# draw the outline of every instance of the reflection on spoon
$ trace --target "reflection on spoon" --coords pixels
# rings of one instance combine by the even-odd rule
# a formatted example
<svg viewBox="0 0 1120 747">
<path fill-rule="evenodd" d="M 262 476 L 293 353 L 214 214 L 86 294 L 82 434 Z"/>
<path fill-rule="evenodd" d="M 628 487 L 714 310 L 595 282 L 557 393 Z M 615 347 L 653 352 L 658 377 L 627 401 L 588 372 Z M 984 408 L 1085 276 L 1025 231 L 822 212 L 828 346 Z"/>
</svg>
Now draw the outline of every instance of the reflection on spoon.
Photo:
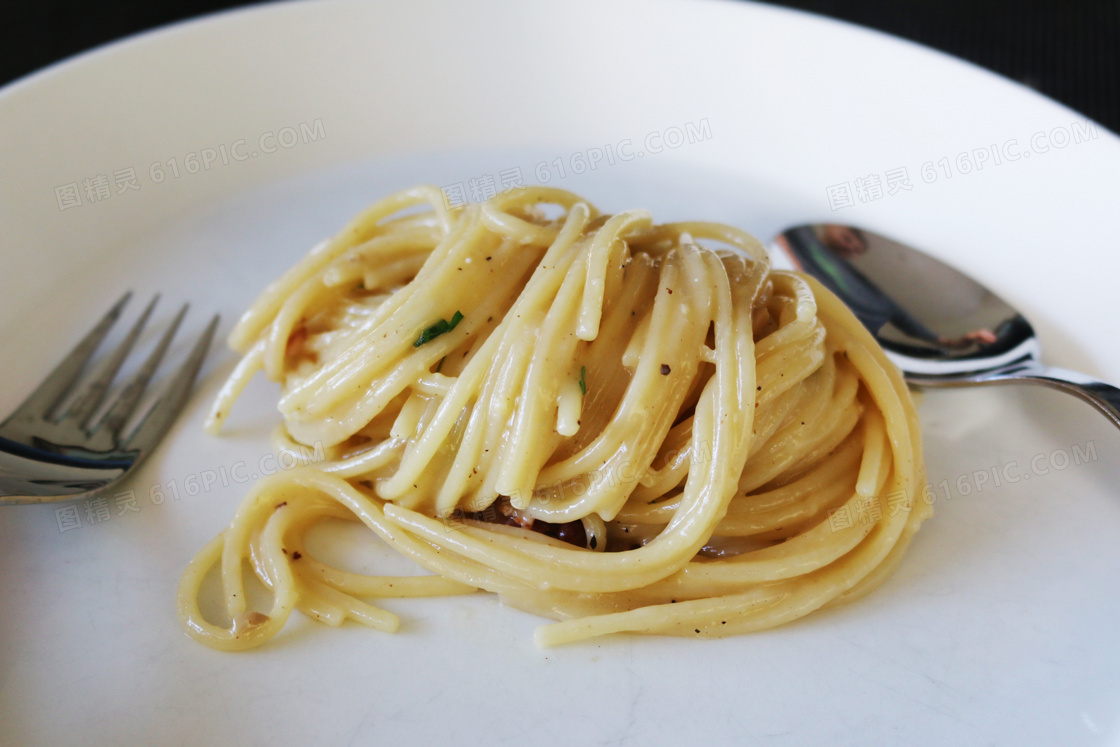
<svg viewBox="0 0 1120 747">
<path fill-rule="evenodd" d="M 776 267 L 787 267 L 811 274 L 844 301 L 874 336 L 911 383 L 927 386 L 953 386 L 1016 382 L 1039 383 L 1073 394 L 1091 403 L 1120 428 L 1120 389 L 1075 372 L 1048 367 L 1039 361 L 1039 345 L 1032 326 L 1022 315 L 977 281 L 926 254 L 873 232 L 838 224 L 808 224 L 785 230 L 774 239 L 772 252 Z"/>
</svg>

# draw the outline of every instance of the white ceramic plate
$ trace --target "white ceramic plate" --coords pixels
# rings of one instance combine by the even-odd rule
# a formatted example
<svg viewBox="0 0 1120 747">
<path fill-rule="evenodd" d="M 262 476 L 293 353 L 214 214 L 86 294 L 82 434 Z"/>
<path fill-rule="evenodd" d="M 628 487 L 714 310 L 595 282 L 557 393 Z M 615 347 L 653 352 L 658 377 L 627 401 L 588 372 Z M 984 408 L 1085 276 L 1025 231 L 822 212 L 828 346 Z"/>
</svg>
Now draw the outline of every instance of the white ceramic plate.
<svg viewBox="0 0 1120 747">
<path fill-rule="evenodd" d="M 971 66 L 898 40 L 814 17 L 741 2 L 514 3 L 489 4 L 332 2 L 268 7 L 214 17 L 132 39 L 48 70 L 0 91 L 0 412 L 12 408 L 99 312 L 125 289 L 162 290 L 169 302 L 193 301 L 188 331 L 196 333 L 211 310 L 223 313 L 223 332 L 265 283 L 369 201 L 418 181 L 478 188 L 513 173 L 583 192 L 607 210 L 646 206 L 664 220 L 688 217 L 734 222 L 765 238 L 792 221 L 830 218 L 867 225 L 922 246 L 983 279 L 1037 322 L 1048 361 L 1120 381 L 1120 350 L 1115 337 L 1120 140 L 1081 115 Z M 767 633 L 713 642 L 621 636 L 546 652 L 533 647 L 534 617 L 505 609 L 487 596 L 385 603 L 405 620 L 393 637 L 350 625 L 333 631 L 296 617 L 273 643 L 247 654 L 214 653 L 183 636 L 174 609 L 175 583 L 192 554 L 227 522 L 246 488 L 231 476 L 276 469 L 266 436 L 275 418 L 272 388 L 256 381 L 220 440 L 201 434 L 201 415 L 233 358 L 223 351 L 211 358 L 195 401 L 158 452 L 126 486 L 137 502 L 109 498 L 107 514 L 85 504 L 0 509 L 0 718 L 7 743 L 579 743 L 1084 744 L 1116 743 L 1120 732 L 1120 495 L 1120 435 L 1085 405 L 1056 393 L 1015 389 L 928 393 L 921 405 L 936 510 L 892 580 L 865 600 Z M 386 550 L 362 556 L 370 569 L 408 568 Z"/>
</svg>

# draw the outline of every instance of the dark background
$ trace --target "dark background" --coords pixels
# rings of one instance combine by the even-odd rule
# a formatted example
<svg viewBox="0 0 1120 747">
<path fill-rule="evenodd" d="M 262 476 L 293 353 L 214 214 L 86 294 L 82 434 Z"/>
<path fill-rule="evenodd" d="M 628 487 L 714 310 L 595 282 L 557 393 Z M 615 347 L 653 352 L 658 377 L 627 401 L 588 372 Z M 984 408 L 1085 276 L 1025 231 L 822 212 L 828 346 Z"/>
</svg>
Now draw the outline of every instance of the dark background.
<svg viewBox="0 0 1120 747">
<path fill-rule="evenodd" d="M 1086 115 L 1116 132 L 1120 127 L 1120 0 L 1080 0 L 1036 2 L 1025 0 L 789 0 L 771 3 L 812 11 L 898 35 L 956 55 L 1028 85 Z M 86 49 L 168 23 L 243 4 L 219 0 L 123 0 L 117 4 L 70 0 L 24 0 L 5 9 L 0 27 L 0 85 Z"/>
</svg>

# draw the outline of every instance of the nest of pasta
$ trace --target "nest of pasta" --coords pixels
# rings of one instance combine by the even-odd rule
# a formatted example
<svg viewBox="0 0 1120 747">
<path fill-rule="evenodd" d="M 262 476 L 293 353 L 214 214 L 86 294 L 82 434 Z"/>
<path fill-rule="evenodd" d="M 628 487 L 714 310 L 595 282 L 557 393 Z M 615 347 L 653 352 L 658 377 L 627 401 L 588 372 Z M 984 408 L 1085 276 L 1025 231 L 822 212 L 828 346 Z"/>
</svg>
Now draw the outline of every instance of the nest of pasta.
<svg viewBox="0 0 1120 747">
<path fill-rule="evenodd" d="M 697 222 L 655 224 L 645 210 L 604 215 L 575 193 L 541 187 L 517 189 L 481 204 L 448 210 L 439 189 L 418 186 L 372 205 L 263 292 L 232 333 L 231 346 L 243 356 L 214 405 L 209 426 L 216 432 L 245 383 L 260 369 L 282 386 L 277 446 L 319 457 L 256 484 L 227 528 L 191 562 L 180 588 L 180 613 L 189 634 L 217 648 L 246 648 L 275 635 L 294 608 L 331 625 L 350 618 L 384 630 L 395 630 L 398 618 L 370 603 L 376 597 L 493 592 L 514 606 L 561 621 L 538 629 L 537 642 L 548 645 L 621 631 L 715 637 L 772 627 L 865 593 L 889 574 L 929 509 L 913 493 L 925 481 L 914 405 L 897 371 L 851 313 L 810 277 L 771 270 L 765 250 L 753 237 L 731 226 Z M 403 578 L 359 575 L 328 566 L 306 551 L 307 530 L 329 516 L 356 520 L 434 575 Z M 202 578 L 219 563 L 228 625 L 204 620 L 197 603 Z M 254 573 L 274 594 L 271 610 L 249 611 L 243 587 L 246 573 Z"/>
</svg>

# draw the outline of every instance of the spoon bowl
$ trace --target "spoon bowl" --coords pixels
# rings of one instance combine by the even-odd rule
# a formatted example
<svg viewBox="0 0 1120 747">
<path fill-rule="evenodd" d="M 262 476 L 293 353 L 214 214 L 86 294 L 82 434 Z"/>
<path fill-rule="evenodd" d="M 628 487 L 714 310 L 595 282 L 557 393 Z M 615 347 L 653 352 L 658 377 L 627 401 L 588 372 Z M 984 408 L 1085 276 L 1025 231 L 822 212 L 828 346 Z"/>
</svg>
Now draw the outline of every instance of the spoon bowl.
<svg viewBox="0 0 1120 747">
<path fill-rule="evenodd" d="M 980 283 L 928 254 L 877 233 L 841 224 L 806 224 L 784 230 L 772 241 L 771 254 L 776 268 L 797 270 L 813 276 L 849 306 L 911 383 L 922 386 L 959 386 L 1012 383 L 1042 384 L 1072 394 L 1093 405 L 1115 425 L 1120 428 L 1120 389 L 1080 373 L 1043 365 L 1035 331 L 1024 316 Z"/>
</svg>

